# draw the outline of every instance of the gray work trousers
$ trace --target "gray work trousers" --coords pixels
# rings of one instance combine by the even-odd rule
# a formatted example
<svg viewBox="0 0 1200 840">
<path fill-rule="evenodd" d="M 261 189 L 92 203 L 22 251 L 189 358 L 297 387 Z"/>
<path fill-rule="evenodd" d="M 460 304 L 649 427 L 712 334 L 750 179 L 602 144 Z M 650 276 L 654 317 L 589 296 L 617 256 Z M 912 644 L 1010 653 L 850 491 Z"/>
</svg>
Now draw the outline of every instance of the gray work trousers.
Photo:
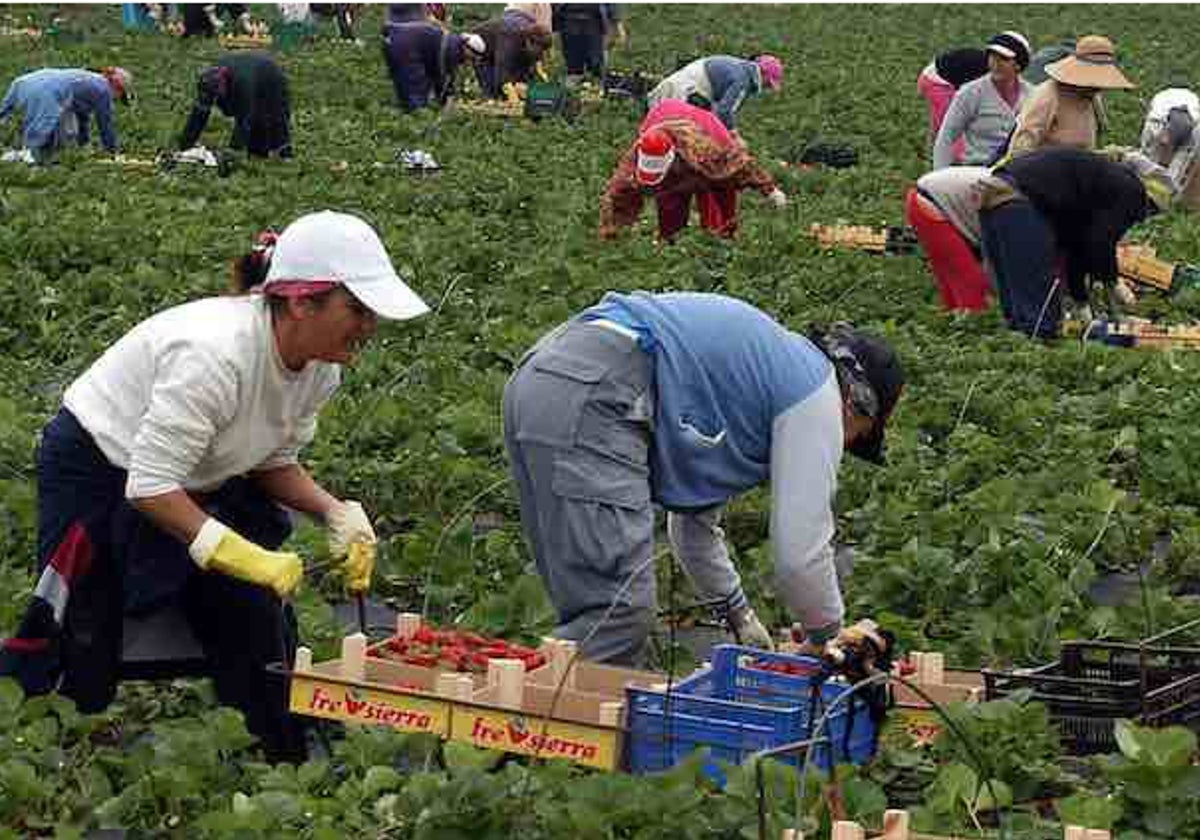
<svg viewBox="0 0 1200 840">
<path fill-rule="evenodd" d="M 655 617 L 654 521 L 648 460 L 653 412 L 651 360 L 631 338 L 592 323 L 569 322 L 543 337 L 526 355 L 503 390 L 504 439 L 519 497 L 523 530 L 560 622 L 554 635 L 581 642 L 583 654 L 590 659 L 628 665 L 640 665 Z"/>
</svg>

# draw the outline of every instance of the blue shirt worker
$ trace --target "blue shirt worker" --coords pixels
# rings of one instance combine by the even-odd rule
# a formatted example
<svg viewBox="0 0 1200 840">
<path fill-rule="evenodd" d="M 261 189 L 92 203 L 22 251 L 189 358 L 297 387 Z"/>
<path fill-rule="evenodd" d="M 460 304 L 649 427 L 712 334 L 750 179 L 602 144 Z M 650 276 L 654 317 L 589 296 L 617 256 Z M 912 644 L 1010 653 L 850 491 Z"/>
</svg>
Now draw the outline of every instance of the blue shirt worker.
<svg viewBox="0 0 1200 840">
<path fill-rule="evenodd" d="M 718 55 L 695 60 L 664 79 L 649 94 L 648 103 L 651 108 L 663 100 L 671 99 L 683 101 L 712 111 L 730 131 L 735 129 L 736 113 L 748 96 L 760 94 L 763 90 L 779 90 L 783 79 L 783 62 L 773 55 L 764 54 L 748 60 L 726 55 Z"/>
<path fill-rule="evenodd" d="M 832 507 L 843 450 L 879 464 L 884 460 L 884 426 L 903 389 L 904 375 L 897 356 L 884 342 L 842 324 L 809 338 L 796 334 L 746 302 L 713 293 L 609 293 L 598 303 L 547 334 L 526 354 L 503 391 L 504 439 L 518 493 L 524 532 L 558 617 L 556 636 L 577 641 L 586 658 L 622 664 L 640 664 L 656 614 L 654 551 L 655 503 L 666 509 L 670 546 L 704 599 L 722 601 L 735 637 L 743 644 L 770 649 L 772 640 L 750 605 L 719 526 L 725 504 L 734 497 L 769 480 L 771 492 L 770 528 L 778 595 L 803 628 L 807 642 L 818 651 L 841 630 L 845 611 L 834 564 Z"/>
<path fill-rule="evenodd" d="M 113 100 L 129 101 L 132 94 L 132 75 L 121 67 L 106 67 L 98 72 L 83 69 L 47 68 L 25 74 L 13 81 L 0 105 L 0 119 L 5 119 L 18 108 L 24 113 L 23 144 L 38 161 L 46 161 L 60 148 L 73 140 L 82 146 L 90 141 L 90 121 L 94 114 L 104 150 L 114 154 L 118 149 L 118 138 L 115 122 Z"/>
</svg>

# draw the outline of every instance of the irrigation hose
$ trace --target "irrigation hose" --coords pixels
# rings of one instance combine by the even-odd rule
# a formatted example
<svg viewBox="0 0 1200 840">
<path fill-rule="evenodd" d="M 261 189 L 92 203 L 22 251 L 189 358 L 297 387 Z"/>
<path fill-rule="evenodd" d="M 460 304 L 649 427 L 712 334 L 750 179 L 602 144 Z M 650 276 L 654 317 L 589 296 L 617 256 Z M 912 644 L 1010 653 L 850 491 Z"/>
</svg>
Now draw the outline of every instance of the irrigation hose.
<svg viewBox="0 0 1200 840">
<path fill-rule="evenodd" d="M 969 734 L 947 713 L 944 706 L 934 699 L 917 684 L 897 675 L 884 672 L 878 672 L 855 684 L 829 704 L 813 727 L 808 740 L 783 745 L 754 753 L 748 760 L 760 763 L 763 758 L 794 751 L 805 745 L 812 746 L 830 740 L 820 736 L 834 710 L 861 689 L 884 682 L 895 682 L 911 690 L 931 707 L 963 745 L 997 808 L 998 840 L 1008 840 L 1011 836 L 1004 817 L 1011 817 L 1011 804 L 1002 807 L 992 781 L 991 774 Z M 809 748 L 806 752 L 798 786 L 795 830 L 801 833 L 808 778 L 810 774 L 815 750 Z M 756 767 L 756 784 L 760 810 L 759 827 L 759 840 L 769 840 L 766 834 L 765 801 L 765 788 L 761 772 Z"/>
</svg>

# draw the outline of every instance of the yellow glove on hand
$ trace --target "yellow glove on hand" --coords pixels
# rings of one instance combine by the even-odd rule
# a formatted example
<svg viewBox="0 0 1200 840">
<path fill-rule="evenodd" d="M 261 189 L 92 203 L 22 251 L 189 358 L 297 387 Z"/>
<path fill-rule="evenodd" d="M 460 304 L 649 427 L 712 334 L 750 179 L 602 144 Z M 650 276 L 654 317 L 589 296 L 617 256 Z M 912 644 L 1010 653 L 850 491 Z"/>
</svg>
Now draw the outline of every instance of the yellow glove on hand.
<svg viewBox="0 0 1200 840">
<path fill-rule="evenodd" d="M 361 504 L 356 501 L 345 501 L 333 508 L 327 516 L 329 531 L 329 547 L 331 555 L 336 558 L 346 558 L 343 568 L 348 588 L 353 592 L 361 592 L 369 588 L 376 557 L 376 547 L 377 539 L 370 522 Z"/>
<path fill-rule="evenodd" d="M 377 548 L 375 543 L 370 543 L 358 541 L 350 544 L 343 570 L 345 575 L 347 587 L 351 593 L 360 593 L 365 591 L 369 588 L 376 559 Z"/>
<path fill-rule="evenodd" d="M 296 553 L 269 551 L 248 540 L 216 519 L 208 518 L 189 547 L 190 556 L 202 569 L 214 571 L 254 584 L 270 588 L 282 599 L 291 596 L 303 577 L 303 564 Z"/>
</svg>

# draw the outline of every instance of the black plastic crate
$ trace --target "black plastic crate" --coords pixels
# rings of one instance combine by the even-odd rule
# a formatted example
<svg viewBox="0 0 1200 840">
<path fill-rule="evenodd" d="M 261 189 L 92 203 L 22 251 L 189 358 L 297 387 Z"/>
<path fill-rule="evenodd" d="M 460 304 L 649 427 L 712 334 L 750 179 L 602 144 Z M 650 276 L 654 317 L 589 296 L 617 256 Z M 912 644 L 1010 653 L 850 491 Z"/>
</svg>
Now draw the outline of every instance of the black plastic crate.
<svg viewBox="0 0 1200 840">
<path fill-rule="evenodd" d="M 998 699 L 1025 688 L 1033 691 L 1032 699 L 1044 703 L 1061 733 L 1064 749 L 1076 755 L 1115 751 L 1114 721 L 1124 717 L 1146 726 L 1184 725 L 1200 731 L 1200 647 L 1173 645 L 1169 643 L 1195 629 L 1200 622 L 1191 622 L 1138 643 L 1087 641 L 1064 641 L 1060 661 L 1030 669 L 1014 671 L 983 670 L 986 699 Z"/>
</svg>

